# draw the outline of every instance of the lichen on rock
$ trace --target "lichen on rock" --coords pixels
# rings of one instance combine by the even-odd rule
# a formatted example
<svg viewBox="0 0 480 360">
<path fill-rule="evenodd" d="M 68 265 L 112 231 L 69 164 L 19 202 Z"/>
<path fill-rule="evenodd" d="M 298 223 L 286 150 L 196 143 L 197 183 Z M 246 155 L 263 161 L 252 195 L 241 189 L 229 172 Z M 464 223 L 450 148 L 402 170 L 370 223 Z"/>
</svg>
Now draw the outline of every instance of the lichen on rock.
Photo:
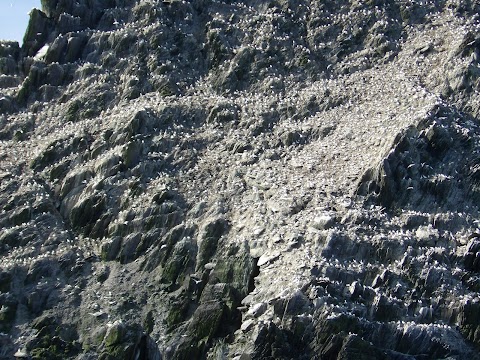
<svg viewBox="0 0 480 360">
<path fill-rule="evenodd" d="M 264 1 L 42 0 L 42 9 L 32 10 L 23 43 L 0 41 L 0 356 L 63 359 L 237 359 L 479 358 L 480 249 L 478 225 L 480 191 L 479 4 L 474 1 L 334 1 L 286 0 Z"/>
</svg>

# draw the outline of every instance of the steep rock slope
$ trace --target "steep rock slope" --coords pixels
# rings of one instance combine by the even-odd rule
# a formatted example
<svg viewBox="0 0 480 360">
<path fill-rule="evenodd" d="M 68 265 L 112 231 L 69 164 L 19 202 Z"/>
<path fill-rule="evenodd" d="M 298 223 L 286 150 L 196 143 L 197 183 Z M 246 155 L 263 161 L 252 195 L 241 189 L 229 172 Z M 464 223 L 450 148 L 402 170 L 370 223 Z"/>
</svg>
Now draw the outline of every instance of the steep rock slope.
<svg viewBox="0 0 480 360">
<path fill-rule="evenodd" d="M 43 10 L 33 10 L 22 48 L 6 41 L 0 45 L 0 172 L 0 257 L 0 358 L 24 357 L 57 359 L 358 359 L 478 358 L 480 343 L 480 235 L 478 230 L 479 170 L 479 7 L 475 1 L 225 1 L 43 0 Z"/>
</svg>

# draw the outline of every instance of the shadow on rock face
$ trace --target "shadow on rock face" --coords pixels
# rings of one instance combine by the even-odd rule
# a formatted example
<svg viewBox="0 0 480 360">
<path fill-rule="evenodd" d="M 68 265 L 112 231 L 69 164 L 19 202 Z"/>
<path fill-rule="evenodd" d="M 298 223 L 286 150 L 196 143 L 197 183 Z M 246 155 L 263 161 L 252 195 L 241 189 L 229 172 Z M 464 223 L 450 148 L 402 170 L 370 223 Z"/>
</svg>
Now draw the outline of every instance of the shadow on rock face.
<svg viewBox="0 0 480 360">
<path fill-rule="evenodd" d="M 465 115 L 449 108 L 438 107 L 433 109 L 429 118 L 423 120 L 415 127 L 410 127 L 397 136 L 392 147 L 378 165 L 368 170 L 363 176 L 358 185 L 357 195 L 363 196 L 368 203 L 374 203 L 393 211 L 397 209 L 414 210 L 428 213 L 438 211 L 462 211 L 474 206 L 476 201 L 480 198 L 478 168 L 478 157 L 471 151 L 480 140 L 478 125 Z M 469 199 L 468 204 L 463 199 Z"/>
</svg>

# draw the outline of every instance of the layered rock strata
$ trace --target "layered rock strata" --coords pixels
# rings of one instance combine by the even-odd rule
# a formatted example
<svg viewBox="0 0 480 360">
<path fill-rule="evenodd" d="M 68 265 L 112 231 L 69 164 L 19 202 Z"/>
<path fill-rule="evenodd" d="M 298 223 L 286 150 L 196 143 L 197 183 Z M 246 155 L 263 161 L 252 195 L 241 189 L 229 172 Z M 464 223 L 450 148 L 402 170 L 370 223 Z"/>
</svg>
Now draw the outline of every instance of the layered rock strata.
<svg viewBox="0 0 480 360">
<path fill-rule="evenodd" d="M 70 359 L 477 359 L 480 346 L 480 231 L 478 227 L 478 204 L 480 193 L 479 7 L 475 1 L 319 1 L 297 0 L 259 1 L 42 0 L 42 10 L 33 10 L 22 47 L 14 42 L 0 42 L 0 358 Z"/>
</svg>

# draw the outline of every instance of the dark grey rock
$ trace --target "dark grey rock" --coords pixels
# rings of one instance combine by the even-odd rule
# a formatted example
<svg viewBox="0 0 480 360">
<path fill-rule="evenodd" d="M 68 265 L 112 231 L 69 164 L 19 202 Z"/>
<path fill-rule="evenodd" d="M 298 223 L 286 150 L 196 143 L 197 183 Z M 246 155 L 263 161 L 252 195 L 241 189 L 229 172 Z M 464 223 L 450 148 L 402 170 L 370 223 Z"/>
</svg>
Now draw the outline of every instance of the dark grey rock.
<svg viewBox="0 0 480 360">
<path fill-rule="evenodd" d="M 8 333 L 11 329 L 14 323 L 18 306 L 18 301 L 7 293 L 8 294 L 0 294 L 0 306 L 1 304 L 0 313 L 0 321 L 1 319 L 0 331 L 3 333 Z"/>
<path fill-rule="evenodd" d="M 110 261 L 116 259 L 121 248 L 122 242 L 122 238 L 118 236 L 116 236 L 103 242 L 101 246 L 101 255 L 102 259 L 106 261 Z"/>
<path fill-rule="evenodd" d="M 224 307 L 221 303 L 217 302 L 208 303 L 202 304 L 198 307 L 193 316 L 188 328 L 189 333 L 194 337 L 200 340 L 209 338 L 214 335 L 218 328 L 221 322 L 224 312 Z"/>
<path fill-rule="evenodd" d="M 20 81 L 18 77 L 13 76 L 3 75 L 4 76 L 0 76 L 0 88 L 10 88 L 18 86 L 20 83 Z"/>
<path fill-rule="evenodd" d="M 14 104 L 10 98 L 6 97 L 2 97 L 1 99 L 0 97 L 0 110 L 5 114 L 13 112 L 15 108 Z"/>
<path fill-rule="evenodd" d="M 167 261 L 164 268 L 162 276 L 162 280 L 168 283 L 174 284 L 183 281 L 182 275 L 186 275 L 187 271 L 190 269 L 194 262 L 194 257 L 196 254 L 196 248 L 192 240 L 188 238 L 184 238 L 174 245 L 174 247 L 171 256 Z"/>
<path fill-rule="evenodd" d="M 372 305 L 371 310 L 371 316 L 374 320 L 381 321 L 389 321 L 397 319 L 401 317 L 402 311 L 401 307 L 385 297 L 381 295 L 376 297 Z"/>
<path fill-rule="evenodd" d="M 102 194 L 98 194 L 91 197 L 84 198 L 79 200 L 71 209 L 68 217 L 71 224 L 74 228 L 78 229 L 88 227 L 99 218 L 105 207 L 105 198 Z"/>
<path fill-rule="evenodd" d="M 280 1 L 235 2 L 227 1 L 43 0 L 43 11 L 33 11 L 22 49 L 14 42 L 0 42 L 0 317 L 0 357 L 27 356 L 40 359 L 313 359 L 371 359 L 478 358 L 479 247 L 477 242 L 480 191 L 479 74 L 478 3 L 470 1 L 416 3 L 388 1 L 347 2 Z"/>
<path fill-rule="evenodd" d="M 297 315 L 308 312 L 309 308 L 311 304 L 308 298 L 302 292 L 298 291 L 289 298 L 279 299 L 274 302 L 274 311 L 276 315 L 282 317 L 286 316 Z"/>
<path fill-rule="evenodd" d="M 205 264 L 211 261 L 212 256 L 214 255 L 217 249 L 219 240 L 228 230 L 230 226 L 227 221 L 223 218 L 217 218 L 205 224 L 205 226 L 201 230 L 201 237 L 197 241 L 199 245 L 198 254 L 196 265 L 197 270 L 203 268 Z"/>
<path fill-rule="evenodd" d="M 72 32 L 76 32 L 83 29 L 82 19 L 80 17 L 65 13 L 63 13 L 59 16 L 57 25 L 60 33 L 64 34 Z"/>
<path fill-rule="evenodd" d="M 141 154 L 143 150 L 143 146 L 141 141 L 132 141 L 127 143 L 122 152 L 122 161 L 128 169 L 129 168 L 133 167 L 138 164 L 140 157 Z"/>
<path fill-rule="evenodd" d="M 450 124 L 445 121 L 456 116 L 454 110 L 438 107 L 431 112 L 431 117 L 419 123 L 416 128 L 411 127 L 403 133 L 398 135 L 393 148 L 383 160 L 377 169 L 370 169 L 364 175 L 359 185 L 358 194 L 363 195 L 389 208 L 406 207 L 413 210 L 422 211 L 432 206 L 438 209 L 456 209 L 457 201 L 461 194 L 470 193 L 475 187 L 475 183 L 471 181 L 465 172 L 465 168 L 474 159 L 458 158 L 458 154 L 467 154 L 470 140 L 457 129 L 467 126 L 468 120 L 459 114 L 455 121 L 457 125 Z M 449 161 L 454 165 L 452 171 L 445 172 L 442 166 L 444 161 Z M 461 181 L 467 181 L 465 187 L 456 185 Z M 420 203 L 430 204 L 426 207 L 422 207 Z"/>
<path fill-rule="evenodd" d="M 17 71 L 17 66 L 16 61 L 11 55 L 4 57 L 0 58 L 0 73 L 6 75 L 14 75 Z"/>
<path fill-rule="evenodd" d="M 36 55 L 43 45 L 44 46 L 49 36 L 49 32 L 52 28 L 53 23 L 51 21 L 43 12 L 37 9 L 33 9 L 30 13 L 30 17 L 28 25 L 26 32 L 24 36 L 22 49 L 25 51 L 27 56 L 32 56 Z"/>
<path fill-rule="evenodd" d="M 79 59 L 82 55 L 83 49 L 87 42 L 88 38 L 86 34 L 82 33 L 76 33 L 71 35 L 68 39 L 67 46 L 65 52 L 65 56 L 64 61 L 67 63 L 73 62 Z"/>
<path fill-rule="evenodd" d="M 49 48 L 45 57 L 45 61 L 48 63 L 62 62 L 62 57 L 64 53 L 67 46 L 68 40 L 66 36 L 59 35 L 53 42 L 49 47 Z"/>
<path fill-rule="evenodd" d="M 2 40 L 1 42 L 0 40 L 0 57 L 5 58 L 5 57 L 15 59 L 13 60 L 18 60 L 18 58 L 20 54 L 20 48 L 18 42 L 14 41 L 6 41 Z"/>
<path fill-rule="evenodd" d="M 295 339 L 288 330 L 278 328 L 274 323 L 269 322 L 262 325 L 254 339 L 254 349 L 252 354 L 250 354 L 251 359 L 283 358 L 291 358 L 293 357 L 301 359 L 306 359 L 309 355 L 307 351 L 299 351 L 306 345 L 299 339 Z"/>
</svg>

